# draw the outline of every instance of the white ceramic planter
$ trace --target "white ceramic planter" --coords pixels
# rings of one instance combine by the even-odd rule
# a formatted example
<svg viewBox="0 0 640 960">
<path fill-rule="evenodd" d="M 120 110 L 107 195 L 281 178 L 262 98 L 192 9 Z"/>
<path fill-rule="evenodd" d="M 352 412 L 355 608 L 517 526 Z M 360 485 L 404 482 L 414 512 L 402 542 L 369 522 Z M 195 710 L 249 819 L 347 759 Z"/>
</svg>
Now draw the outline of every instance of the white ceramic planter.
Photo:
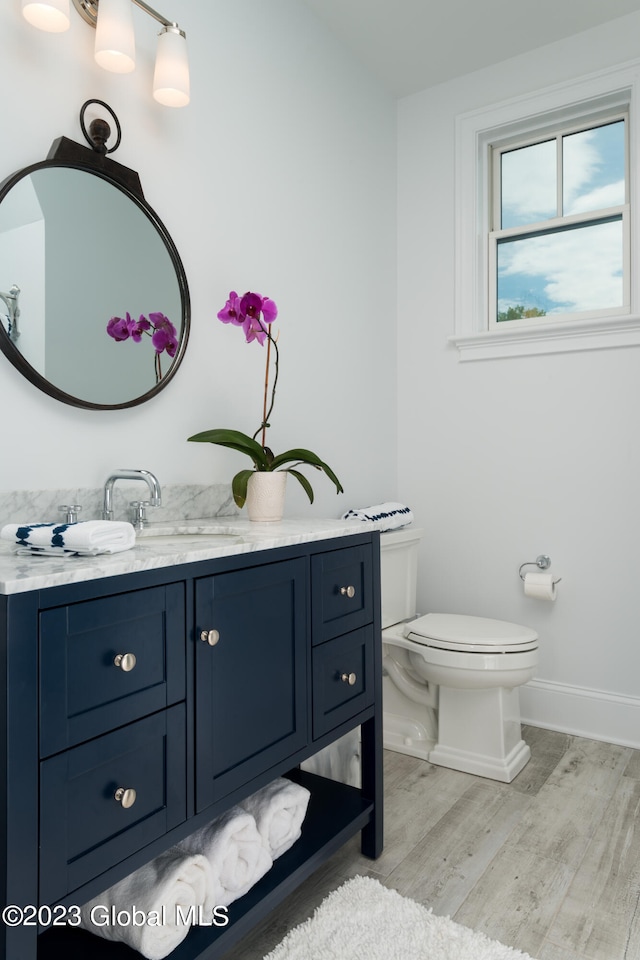
<svg viewBox="0 0 640 960">
<path fill-rule="evenodd" d="M 264 472 L 256 470 L 248 480 L 246 505 L 250 521 L 260 522 L 275 522 L 281 520 L 283 515 L 287 476 L 287 472 L 283 471 Z"/>
</svg>

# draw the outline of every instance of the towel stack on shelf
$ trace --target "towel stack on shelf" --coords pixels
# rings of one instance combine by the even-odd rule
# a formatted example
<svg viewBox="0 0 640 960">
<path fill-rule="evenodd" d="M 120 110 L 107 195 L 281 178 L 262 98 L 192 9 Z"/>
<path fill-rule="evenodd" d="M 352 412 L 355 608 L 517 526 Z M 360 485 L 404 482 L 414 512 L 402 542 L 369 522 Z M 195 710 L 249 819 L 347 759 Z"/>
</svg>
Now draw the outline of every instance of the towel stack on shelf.
<svg viewBox="0 0 640 960">
<path fill-rule="evenodd" d="M 192 834 L 162 855 L 102 893 L 81 908 L 81 927 L 106 939 L 125 942 L 149 960 L 163 960 L 187 935 L 191 926 L 184 919 L 198 914 L 198 907 L 209 924 L 215 907 L 228 905 L 248 891 L 270 868 L 274 860 L 290 848 L 300 835 L 310 796 L 307 789 L 284 778 L 279 778 L 244 801 Z M 131 911 L 134 906 L 152 921 L 138 926 L 131 924 L 100 924 L 106 910 Z M 154 923 L 156 915 L 163 922 Z"/>
<path fill-rule="evenodd" d="M 135 530 L 132 524 L 122 521 L 91 520 L 71 523 L 16 523 L 4 525 L 0 531 L 0 538 L 16 545 L 16 554 L 27 555 L 68 557 L 75 556 L 95 556 L 101 554 L 112 554 L 128 550 L 135 546 L 136 539 Z"/>
</svg>

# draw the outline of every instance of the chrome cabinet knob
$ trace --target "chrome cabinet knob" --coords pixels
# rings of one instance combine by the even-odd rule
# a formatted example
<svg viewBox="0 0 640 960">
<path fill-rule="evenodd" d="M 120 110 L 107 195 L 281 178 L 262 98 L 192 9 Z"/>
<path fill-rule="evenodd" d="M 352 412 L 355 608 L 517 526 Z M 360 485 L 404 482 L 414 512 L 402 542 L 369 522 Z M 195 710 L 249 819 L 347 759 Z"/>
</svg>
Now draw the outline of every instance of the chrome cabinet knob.
<svg viewBox="0 0 640 960">
<path fill-rule="evenodd" d="M 208 643 L 211 646 L 215 646 L 219 642 L 220 636 L 219 632 L 214 629 L 210 630 L 202 630 L 200 636 L 201 641 Z"/>
<path fill-rule="evenodd" d="M 114 659 L 114 665 L 125 672 L 129 672 L 133 670 L 136 665 L 137 660 L 135 655 L 131 653 L 127 653 L 125 654 L 118 654 Z"/>
<path fill-rule="evenodd" d="M 345 596 L 349 598 L 354 598 L 356 590 L 354 586 L 350 585 L 348 586 L 341 586 L 340 591 L 341 595 Z"/>
<path fill-rule="evenodd" d="M 136 800 L 137 795 L 135 789 L 131 788 L 127 788 L 119 787 L 114 794 L 114 799 L 121 804 L 123 808 L 127 809 L 133 806 Z"/>
<path fill-rule="evenodd" d="M 355 673 L 352 672 L 348 674 L 343 672 L 340 677 L 341 681 L 346 683 L 350 686 L 356 685 L 357 677 Z"/>
</svg>

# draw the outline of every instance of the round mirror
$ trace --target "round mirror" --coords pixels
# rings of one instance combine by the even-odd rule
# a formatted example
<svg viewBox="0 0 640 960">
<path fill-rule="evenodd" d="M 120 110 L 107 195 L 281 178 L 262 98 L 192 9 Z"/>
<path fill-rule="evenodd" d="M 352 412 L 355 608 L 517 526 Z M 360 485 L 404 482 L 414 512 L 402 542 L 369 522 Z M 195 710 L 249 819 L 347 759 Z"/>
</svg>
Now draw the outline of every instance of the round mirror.
<svg viewBox="0 0 640 960">
<path fill-rule="evenodd" d="M 187 281 L 178 252 L 163 224 L 144 199 L 105 173 L 64 161 L 47 160 L 19 171 L 0 186 L 0 347 L 9 360 L 36 386 L 54 398 L 76 406 L 98 409 L 122 408 L 142 403 L 160 391 L 176 373 L 188 340 L 190 309 Z"/>
</svg>

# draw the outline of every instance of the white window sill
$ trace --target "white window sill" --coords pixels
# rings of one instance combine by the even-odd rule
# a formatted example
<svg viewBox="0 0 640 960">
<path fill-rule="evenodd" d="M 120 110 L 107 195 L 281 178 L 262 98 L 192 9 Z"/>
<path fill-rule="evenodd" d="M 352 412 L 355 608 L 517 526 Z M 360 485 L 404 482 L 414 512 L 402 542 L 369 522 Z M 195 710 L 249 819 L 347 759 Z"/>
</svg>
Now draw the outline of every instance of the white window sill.
<svg viewBox="0 0 640 960">
<path fill-rule="evenodd" d="M 635 346 L 640 346 L 640 315 L 625 315 L 625 317 L 575 321 L 558 321 L 553 324 L 543 324 L 511 326 L 504 330 L 485 331 L 449 337 L 449 342 L 458 347 L 460 362 L 514 357 Z"/>
</svg>

